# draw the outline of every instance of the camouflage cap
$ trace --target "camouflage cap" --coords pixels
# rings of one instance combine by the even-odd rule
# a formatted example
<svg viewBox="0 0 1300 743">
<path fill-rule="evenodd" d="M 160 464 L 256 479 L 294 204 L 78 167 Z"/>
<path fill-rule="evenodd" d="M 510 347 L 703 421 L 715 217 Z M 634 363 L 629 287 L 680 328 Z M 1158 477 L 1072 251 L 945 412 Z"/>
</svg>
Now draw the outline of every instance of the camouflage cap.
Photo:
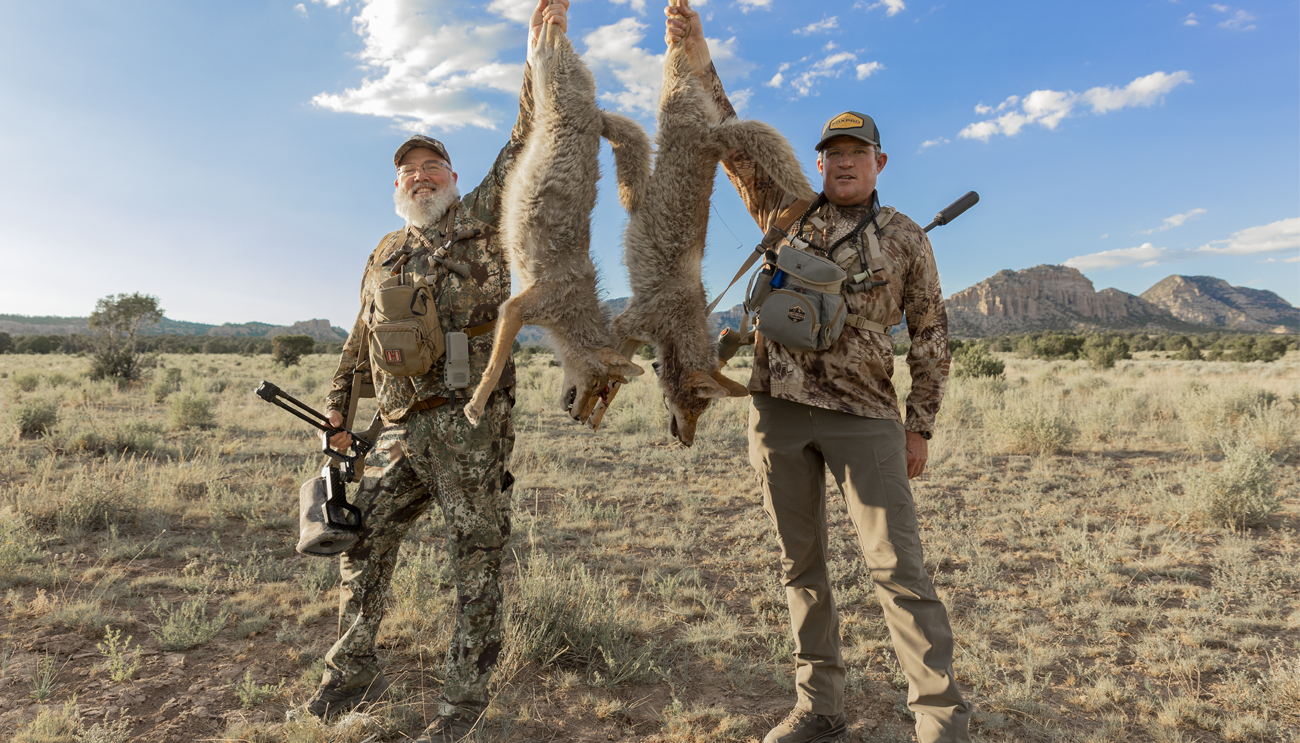
<svg viewBox="0 0 1300 743">
<path fill-rule="evenodd" d="M 423 135 L 418 134 L 412 136 L 398 148 L 394 156 L 394 165 L 399 167 L 403 157 L 411 150 L 417 148 L 428 148 L 440 156 L 450 165 L 451 160 L 444 145 L 436 139 Z"/>
<path fill-rule="evenodd" d="M 839 136 L 849 136 L 880 147 L 880 137 L 876 124 L 870 116 L 854 111 L 846 111 L 828 120 L 823 128 L 820 140 L 814 149 L 820 152 L 829 140 Z"/>
</svg>

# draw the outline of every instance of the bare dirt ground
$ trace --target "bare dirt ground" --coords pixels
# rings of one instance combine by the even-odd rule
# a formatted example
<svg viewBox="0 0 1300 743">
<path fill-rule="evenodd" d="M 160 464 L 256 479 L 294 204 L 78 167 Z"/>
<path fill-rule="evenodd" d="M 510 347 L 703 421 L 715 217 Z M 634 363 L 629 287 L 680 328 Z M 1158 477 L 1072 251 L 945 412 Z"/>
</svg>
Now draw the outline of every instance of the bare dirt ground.
<svg viewBox="0 0 1300 743">
<path fill-rule="evenodd" d="M 1082 363 L 1011 359 L 1003 379 L 953 379 L 932 447 L 930 469 L 913 483 L 929 565 L 953 619 L 958 680 L 977 706 L 972 737 L 990 741 L 1278 741 L 1300 736 L 1300 481 L 1295 440 L 1300 417 L 1300 358 L 1294 353 L 1272 365 L 1137 359 L 1100 372 Z M 301 423 L 252 396 L 258 379 L 269 378 L 303 400 L 320 403 L 333 361 L 317 355 L 286 371 L 265 357 L 167 356 L 144 382 L 125 388 L 85 379 L 85 358 L 0 356 L 0 399 L 6 439 L 0 467 L 0 738 L 22 741 L 401 741 L 418 736 L 439 689 L 451 610 L 440 514 L 429 513 L 404 545 L 381 645 L 395 689 L 383 703 L 334 726 L 284 722 L 284 712 L 310 695 L 336 631 L 336 565 L 295 553 L 297 488 L 320 464 L 313 438 Z M 520 370 L 507 644 L 479 739 L 497 741 L 758 741 L 793 703 L 792 650 L 773 537 L 747 462 L 745 400 L 722 401 L 707 413 L 692 450 L 670 443 L 657 393 L 643 377 L 624 391 L 599 434 L 583 430 L 554 412 L 559 369 L 537 354 Z M 905 685 L 839 494 L 830 489 L 832 571 L 849 670 L 847 705 L 856 741 L 912 741 Z M 16 434 L 45 416 L 44 433 Z"/>
</svg>

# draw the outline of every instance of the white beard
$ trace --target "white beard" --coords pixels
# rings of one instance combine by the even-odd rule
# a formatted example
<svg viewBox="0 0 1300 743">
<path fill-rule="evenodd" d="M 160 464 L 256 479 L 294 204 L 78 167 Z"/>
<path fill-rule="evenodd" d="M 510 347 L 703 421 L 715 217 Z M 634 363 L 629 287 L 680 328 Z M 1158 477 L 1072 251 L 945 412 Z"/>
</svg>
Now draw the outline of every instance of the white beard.
<svg viewBox="0 0 1300 743">
<path fill-rule="evenodd" d="M 438 223 L 452 205 L 458 202 L 460 197 L 456 184 L 452 182 L 430 194 L 422 195 L 418 198 L 411 195 L 417 186 L 426 184 L 414 184 L 404 191 L 400 185 L 396 188 L 393 195 L 396 213 L 409 224 L 423 230 Z"/>
</svg>

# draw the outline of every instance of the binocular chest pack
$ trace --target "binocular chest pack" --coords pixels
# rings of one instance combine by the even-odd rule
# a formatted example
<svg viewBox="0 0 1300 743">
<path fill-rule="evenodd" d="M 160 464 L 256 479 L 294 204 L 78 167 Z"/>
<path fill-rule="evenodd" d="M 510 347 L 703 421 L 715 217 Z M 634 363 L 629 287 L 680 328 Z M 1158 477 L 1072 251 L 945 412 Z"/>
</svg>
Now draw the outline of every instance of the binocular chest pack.
<svg viewBox="0 0 1300 743">
<path fill-rule="evenodd" d="M 445 352 L 445 339 L 427 279 L 416 273 L 400 272 L 382 281 L 371 304 L 368 332 L 370 336 L 369 353 L 372 366 L 394 376 L 404 377 L 424 375 Z"/>
<path fill-rule="evenodd" d="M 745 305 L 755 316 L 755 325 L 764 337 L 795 351 L 818 352 L 827 350 L 838 340 L 846 322 L 858 328 L 887 333 L 885 326 L 848 313 L 844 294 L 847 289 L 864 290 L 886 282 L 863 282 L 881 268 L 864 266 L 851 283 L 846 269 L 860 262 L 855 250 L 844 248 L 835 253 L 841 256 L 840 264 L 802 249 L 810 245 L 795 230 L 776 251 L 774 260 L 768 260 L 751 281 Z M 874 229 L 866 231 L 871 262 L 879 263 L 880 255 L 878 232 L 896 212 L 888 207 L 871 220 Z"/>
</svg>

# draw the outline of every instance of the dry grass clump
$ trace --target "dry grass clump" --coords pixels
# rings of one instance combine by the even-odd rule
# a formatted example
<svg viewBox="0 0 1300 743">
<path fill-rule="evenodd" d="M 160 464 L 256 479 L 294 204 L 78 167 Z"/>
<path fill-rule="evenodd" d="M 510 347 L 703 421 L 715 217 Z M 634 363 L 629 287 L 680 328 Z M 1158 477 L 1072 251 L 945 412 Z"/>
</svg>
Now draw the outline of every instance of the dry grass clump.
<svg viewBox="0 0 1300 743">
<path fill-rule="evenodd" d="M 1248 439 L 1241 439 L 1233 443 L 1223 445 L 1224 457 L 1221 467 L 1215 470 L 1203 469 L 1187 470 L 1182 479 L 1186 494 L 1188 513 L 1207 523 L 1237 528 L 1255 526 L 1263 522 L 1279 510 L 1281 502 L 1278 492 L 1276 466 L 1266 450 Z"/>
<path fill-rule="evenodd" d="M 37 437 L 48 433 L 54 429 L 59 420 L 59 400 L 46 397 L 44 398 L 33 398 L 13 403 L 8 410 L 7 420 L 14 435 L 20 438 L 28 438 Z"/>
<path fill-rule="evenodd" d="M 998 437 L 1002 451 L 1006 453 L 1044 455 L 1058 453 L 1066 449 L 1074 438 L 1076 432 L 1069 416 L 1059 404 L 1039 396 L 1016 395 L 1004 397 L 1002 408 L 991 411 L 986 417 L 985 427 Z"/>
</svg>

